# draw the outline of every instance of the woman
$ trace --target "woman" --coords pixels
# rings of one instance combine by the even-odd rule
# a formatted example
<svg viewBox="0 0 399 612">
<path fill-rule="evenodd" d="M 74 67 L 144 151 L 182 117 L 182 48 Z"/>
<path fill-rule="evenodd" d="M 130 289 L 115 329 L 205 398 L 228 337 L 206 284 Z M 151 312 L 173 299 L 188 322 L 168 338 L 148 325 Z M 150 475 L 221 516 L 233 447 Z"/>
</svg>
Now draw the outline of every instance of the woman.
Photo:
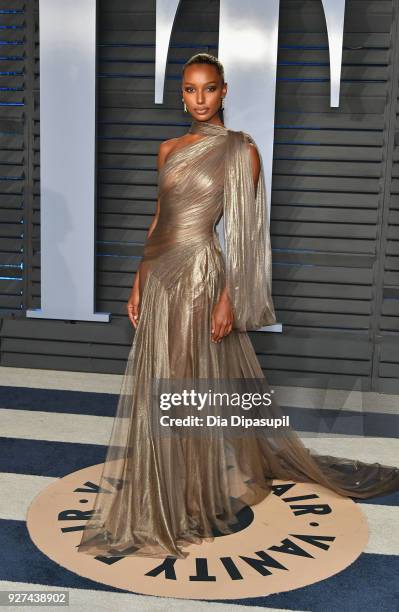
<svg viewBox="0 0 399 612">
<path fill-rule="evenodd" d="M 159 179 L 157 211 L 148 233 L 143 255 L 128 304 L 129 317 L 136 330 L 127 364 L 116 416 L 92 516 L 86 524 L 78 550 L 89 554 L 109 556 L 187 557 L 183 547 L 220 534 L 232 533 L 237 527 L 239 511 L 247 505 L 258 503 L 269 493 L 273 479 L 320 483 L 340 494 L 363 498 L 399 489 L 399 469 L 324 456 L 312 455 L 293 431 L 286 427 L 278 433 L 265 427 L 251 431 L 249 436 L 242 427 L 239 436 L 222 427 L 204 427 L 199 436 L 194 426 L 181 432 L 169 425 L 163 432 L 154 398 L 165 383 L 193 380 L 198 389 L 203 381 L 221 382 L 224 389 L 234 382 L 236 389 L 269 389 L 246 331 L 276 322 L 271 293 L 271 254 L 262 161 L 255 143 L 247 133 L 226 129 L 218 114 L 227 90 L 222 67 L 217 59 L 207 54 L 197 54 L 185 64 L 182 78 L 183 100 L 193 119 L 187 135 L 161 143 L 158 158 Z M 215 227 L 223 214 L 226 254 L 221 249 Z M 281 417 L 275 401 L 262 414 Z"/>
</svg>

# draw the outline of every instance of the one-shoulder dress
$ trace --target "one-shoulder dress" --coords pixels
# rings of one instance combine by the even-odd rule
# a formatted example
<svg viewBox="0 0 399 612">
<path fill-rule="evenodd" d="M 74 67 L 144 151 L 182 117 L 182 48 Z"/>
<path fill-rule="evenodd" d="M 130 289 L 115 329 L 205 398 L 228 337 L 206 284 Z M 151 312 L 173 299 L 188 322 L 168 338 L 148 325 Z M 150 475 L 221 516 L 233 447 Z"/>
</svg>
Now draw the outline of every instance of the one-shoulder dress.
<svg viewBox="0 0 399 612">
<path fill-rule="evenodd" d="M 136 556 L 185 558 L 189 553 L 185 548 L 221 534 L 233 533 L 237 525 L 239 512 L 248 505 L 257 504 L 269 494 L 274 479 L 319 483 L 342 495 L 361 499 L 399 490 L 399 470 L 394 467 L 363 463 L 355 460 L 316 454 L 308 449 L 293 429 L 285 427 L 280 431 L 266 426 L 234 436 L 230 428 L 208 427 L 200 436 L 190 427 L 179 433 L 170 429 L 167 436 L 158 425 L 154 391 L 171 381 L 239 381 L 244 389 L 246 382 L 259 382 L 264 390 L 269 387 L 247 332 L 276 322 L 272 296 L 271 252 L 262 157 L 259 151 L 261 168 L 256 189 L 254 184 L 249 146 L 258 146 L 249 134 L 205 121 L 193 119 L 189 132 L 198 134 L 198 139 L 171 152 L 158 174 L 159 219 L 151 235 L 146 241 L 140 265 L 140 316 L 127 362 L 116 413 L 93 509 L 83 531 L 77 551 L 107 557 Z M 234 311 L 233 330 L 218 343 L 211 340 L 212 310 L 226 286 Z M 277 416 L 279 409 L 274 399 L 265 412 Z M 223 234 L 219 236 L 215 226 L 223 218 Z"/>
</svg>

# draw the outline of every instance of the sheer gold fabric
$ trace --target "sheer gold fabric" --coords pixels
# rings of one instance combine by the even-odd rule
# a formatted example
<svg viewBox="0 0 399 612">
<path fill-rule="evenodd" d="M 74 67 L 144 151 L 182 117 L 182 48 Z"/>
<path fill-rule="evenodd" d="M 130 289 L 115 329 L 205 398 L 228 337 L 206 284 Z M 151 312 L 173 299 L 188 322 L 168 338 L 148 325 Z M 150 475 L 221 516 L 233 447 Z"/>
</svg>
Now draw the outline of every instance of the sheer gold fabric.
<svg viewBox="0 0 399 612">
<path fill-rule="evenodd" d="M 271 292 L 271 250 L 265 195 L 263 164 L 255 194 L 248 144 L 254 140 L 246 133 L 194 120 L 189 131 L 200 134 L 198 140 L 172 152 L 159 172 L 158 194 L 161 202 L 159 221 L 146 243 L 140 267 L 141 312 L 125 371 L 116 414 L 92 514 L 85 526 L 77 551 L 94 555 L 115 556 L 186 557 L 184 547 L 215 535 L 232 533 L 237 525 L 237 513 L 246 505 L 256 504 L 269 494 L 273 479 L 320 483 L 341 494 L 364 498 L 399 489 L 399 473 L 397 468 L 366 464 L 352 460 L 312 454 L 292 429 L 276 435 L 262 430 L 257 436 L 232 438 L 220 431 L 209 431 L 206 438 L 193 436 L 169 437 L 155 435 L 151 425 L 151 383 L 155 378 L 208 379 L 232 378 L 265 379 L 247 331 L 276 322 Z M 233 303 L 235 318 L 233 331 L 219 343 L 211 342 L 211 311 L 226 284 Z M 226 255 L 222 252 L 215 226 L 223 213 Z M 279 408 L 275 403 L 270 411 L 276 414 Z"/>
</svg>

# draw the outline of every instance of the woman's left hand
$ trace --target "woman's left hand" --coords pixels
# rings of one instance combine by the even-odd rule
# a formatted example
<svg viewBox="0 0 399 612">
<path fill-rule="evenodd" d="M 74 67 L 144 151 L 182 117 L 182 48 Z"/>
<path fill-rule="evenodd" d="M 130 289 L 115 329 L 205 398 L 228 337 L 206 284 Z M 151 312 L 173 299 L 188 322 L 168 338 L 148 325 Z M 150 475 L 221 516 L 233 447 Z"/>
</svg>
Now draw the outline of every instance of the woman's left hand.
<svg viewBox="0 0 399 612">
<path fill-rule="evenodd" d="M 229 297 L 223 295 L 213 309 L 211 320 L 211 340 L 214 342 L 221 342 L 222 338 L 230 333 L 232 329 L 234 318 L 234 314 L 231 302 Z"/>
</svg>

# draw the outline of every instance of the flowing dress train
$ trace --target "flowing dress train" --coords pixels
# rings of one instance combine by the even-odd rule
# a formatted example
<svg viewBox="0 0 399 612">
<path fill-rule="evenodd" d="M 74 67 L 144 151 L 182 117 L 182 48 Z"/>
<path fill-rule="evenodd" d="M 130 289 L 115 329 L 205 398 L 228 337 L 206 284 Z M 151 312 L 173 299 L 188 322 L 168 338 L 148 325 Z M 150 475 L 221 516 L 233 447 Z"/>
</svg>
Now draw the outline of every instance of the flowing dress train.
<svg viewBox="0 0 399 612">
<path fill-rule="evenodd" d="M 286 428 L 277 434 L 265 428 L 252 436 L 231 436 L 221 428 L 208 428 L 206 435 L 159 435 L 154 427 L 153 380 L 259 380 L 267 390 L 267 383 L 247 331 L 276 322 L 271 292 L 271 253 L 262 158 L 256 194 L 252 176 L 249 143 L 256 144 L 249 134 L 206 122 L 193 120 L 189 132 L 200 134 L 197 140 L 172 152 L 159 172 L 158 193 L 161 204 L 157 225 L 145 245 L 140 267 L 140 317 L 126 366 L 116 413 L 92 513 L 85 526 L 77 551 L 94 555 L 111 556 L 187 557 L 184 547 L 234 531 L 238 513 L 244 506 L 258 503 L 270 493 L 273 479 L 319 483 L 342 495 L 364 498 L 399 490 L 399 472 L 397 468 L 311 453 L 292 429 Z M 235 316 L 232 332 L 217 343 L 211 341 L 211 311 L 225 285 L 229 289 Z M 225 253 L 215 227 L 223 214 Z M 275 400 L 269 414 L 279 414 Z"/>
</svg>

